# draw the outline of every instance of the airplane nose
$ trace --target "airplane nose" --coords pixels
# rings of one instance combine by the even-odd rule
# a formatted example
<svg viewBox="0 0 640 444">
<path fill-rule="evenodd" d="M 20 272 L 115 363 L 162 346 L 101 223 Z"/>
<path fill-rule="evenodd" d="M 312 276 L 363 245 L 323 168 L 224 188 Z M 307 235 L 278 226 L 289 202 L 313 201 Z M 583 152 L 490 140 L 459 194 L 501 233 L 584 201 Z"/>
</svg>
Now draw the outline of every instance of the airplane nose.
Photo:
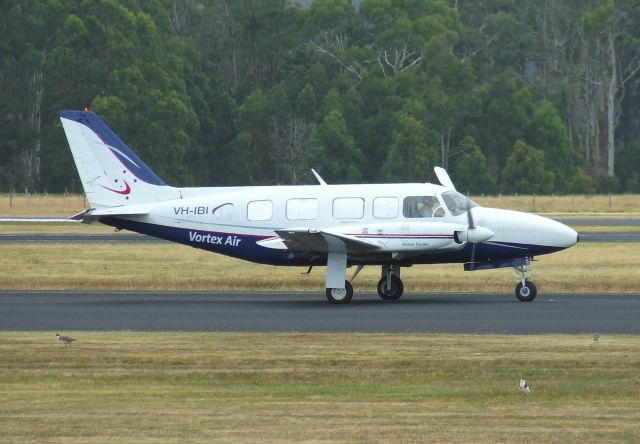
<svg viewBox="0 0 640 444">
<path fill-rule="evenodd" d="M 570 227 L 560 222 L 541 216 L 527 213 L 505 210 L 482 208 L 474 212 L 477 224 L 482 224 L 498 234 L 491 240 L 538 246 L 543 249 L 559 250 L 569 248 L 578 242 L 578 233 Z"/>
<path fill-rule="evenodd" d="M 549 230 L 549 236 L 553 243 L 557 246 L 563 248 L 568 248 L 578 243 L 579 237 L 578 233 L 570 227 L 559 222 L 550 220 L 547 223 L 547 230 Z"/>
</svg>

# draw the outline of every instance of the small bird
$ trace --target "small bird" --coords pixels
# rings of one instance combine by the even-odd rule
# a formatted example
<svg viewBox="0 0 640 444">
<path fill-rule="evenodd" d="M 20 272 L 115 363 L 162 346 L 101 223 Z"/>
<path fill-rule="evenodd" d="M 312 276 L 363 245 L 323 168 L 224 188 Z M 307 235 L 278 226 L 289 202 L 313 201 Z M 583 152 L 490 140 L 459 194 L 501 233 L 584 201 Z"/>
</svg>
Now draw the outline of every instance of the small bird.
<svg viewBox="0 0 640 444">
<path fill-rule="evenodd" d="M 72 343 L 76 341 L 75 339 L 68 336 L 64 336 L 57 333 L 56 334 L 57 340 L 61 343 L 65 344 L 65 348 L 70 346 Z"/>
<path fill-rule="evenodd" d="M 525 379 L 520 379 L 519 385 L 519 389 L 524 395 L 526 401 L 526 396 L 531 393 L 531 391 L 530 387 Z"/>
<path fill-rule="evenodd" d="M 600 338 L 600 335 L 598 333 L 594 333 L 592 337 L 594 345 L 595 344 L 597 344 Z"/>
</svg>

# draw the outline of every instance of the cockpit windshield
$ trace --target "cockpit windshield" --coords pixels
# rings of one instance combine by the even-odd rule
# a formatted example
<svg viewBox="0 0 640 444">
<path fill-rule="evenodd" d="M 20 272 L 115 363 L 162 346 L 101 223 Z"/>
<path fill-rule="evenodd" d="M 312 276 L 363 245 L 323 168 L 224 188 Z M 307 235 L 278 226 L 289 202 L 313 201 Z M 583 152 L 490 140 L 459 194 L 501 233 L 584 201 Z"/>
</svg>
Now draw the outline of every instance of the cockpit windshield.
<svg viewBox="0 0 640 444">
<path fill-rule="evenodd" d="M 478 206 L 473 201 L 469 199 L 465 196 L 455 191 L 447 191 L 443 192 L 441 196 L 450 212 L 453 216 L 457 216 L 464 213 L 469 209 Z"/>
</svg>

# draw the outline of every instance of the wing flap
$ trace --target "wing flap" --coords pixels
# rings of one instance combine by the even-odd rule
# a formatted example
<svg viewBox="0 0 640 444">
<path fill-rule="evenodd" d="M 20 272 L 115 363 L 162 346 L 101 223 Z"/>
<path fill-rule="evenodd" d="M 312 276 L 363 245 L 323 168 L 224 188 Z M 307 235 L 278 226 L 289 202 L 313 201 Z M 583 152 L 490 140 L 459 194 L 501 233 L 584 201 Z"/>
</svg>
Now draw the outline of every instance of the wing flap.
<svg viewBox="0 0 640 444">
<path fill-rule="evenodd" d="M 292 251 L 302 253 L 335 253 L 358 254 L 374 252 L 381 250 L 382 246 L 377 241 L 361 239 L 352 236 L 339 233 L 322 230 L 302 229 L 289 229 L 285 230 L 277 230 L 276 233 L 279 237 L 286 248 Z M 279 245 L 270 239 L 272 245 Z"/>
</svg>

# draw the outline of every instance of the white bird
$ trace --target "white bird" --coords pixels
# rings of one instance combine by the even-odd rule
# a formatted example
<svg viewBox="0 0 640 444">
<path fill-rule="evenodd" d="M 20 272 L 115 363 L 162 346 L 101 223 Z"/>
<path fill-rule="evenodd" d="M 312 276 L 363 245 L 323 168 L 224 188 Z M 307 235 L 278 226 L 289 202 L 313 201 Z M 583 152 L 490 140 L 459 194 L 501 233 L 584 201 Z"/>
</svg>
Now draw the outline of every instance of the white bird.
<svg viewBox="0 0 640 444">
<path fill-rule="evenodd" d="M 525 396 L 526 399 L 526 395 L 530 394 L 531 390 L 530 387 L 525 379 L 520 379 L 519 385 L 519 389 Z"/>
<path fill-rule="evenodd" d="M 57 333 L 56 334 L 57 340 L 61 343 L 65 344 L 65 348 L 71 345 L 71 343 L 76 341 L 75 339 L 68 336 L 64 336 Z"/>
<path fill-rule="evenodd" d="M 599 334 L 596 333 L 595 335 L 594 333 L 592 337 L 594 344 L 597 344 L 600 338 Z"/>
</svg>

